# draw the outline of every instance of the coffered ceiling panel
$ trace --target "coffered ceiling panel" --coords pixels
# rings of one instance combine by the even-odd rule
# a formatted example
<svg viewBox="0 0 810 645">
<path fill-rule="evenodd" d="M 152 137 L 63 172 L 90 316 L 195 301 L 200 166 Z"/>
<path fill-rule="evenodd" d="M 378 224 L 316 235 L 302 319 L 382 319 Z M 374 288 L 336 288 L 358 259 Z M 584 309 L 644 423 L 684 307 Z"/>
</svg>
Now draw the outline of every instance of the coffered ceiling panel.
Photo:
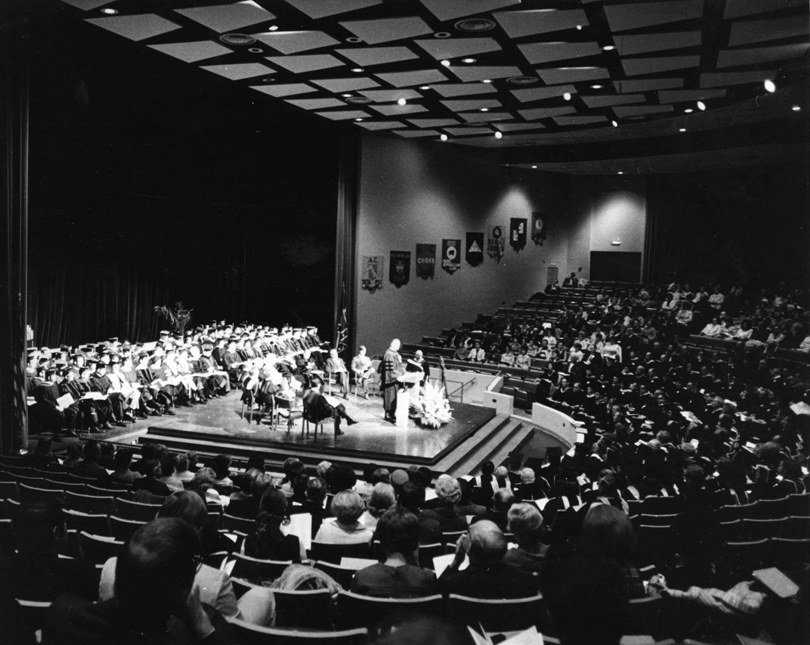
<svg viewBox="0 0 810 645">
<path fill-rule="evenodd" d="M 511 0 L 249 0 L 235 3 L 222 0 L 61 0 L 64 13 L 143 45 L 143 52 L 167 54 L 166 65 L 195 67 L 231 80 L 234 92 L 248 92 L 257 105 L 285 104 L 336 123 L 334 127 L 361 127 L 367 132 L 398 131 L 399 136 L 425 137 L 436 131 L 481 147 L 535 147 L 671 135 L 685 126 L 678 121 L 690 110 L 688 128 L 714 129 L 783 118 L 786 112 L 806 118 L 808 71 L 808 4 L 806 0 Z M 771 98 L 762 83 L 772 79 L 783 102 Z M 707 111 L 696 111 L 696 101 L 705 101 Z"/>
</svg>

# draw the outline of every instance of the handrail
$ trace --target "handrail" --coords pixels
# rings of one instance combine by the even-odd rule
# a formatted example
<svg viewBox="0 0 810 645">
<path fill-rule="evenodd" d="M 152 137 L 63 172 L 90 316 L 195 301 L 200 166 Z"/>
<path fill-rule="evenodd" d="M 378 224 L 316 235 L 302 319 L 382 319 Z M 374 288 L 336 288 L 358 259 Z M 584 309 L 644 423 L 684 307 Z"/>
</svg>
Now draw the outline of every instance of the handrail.
<svg viewBox="0 0 810 645">
<path fill-rule="evenodd" d="M 447 392 L 448 399 L 452 396 L 456 395 L 459 390 L 461 391 L 460 398 L 460 402 L 463 403 L 464 388 L 468 385 L 472 385 L 476 382 L 477 378 L 473 377 L 470 381 L 458 381 L 449 379 L 445 379 L 445 383 L 453 383 L 458 384 L 461 386 L 452 392 Z"/>
</svg>

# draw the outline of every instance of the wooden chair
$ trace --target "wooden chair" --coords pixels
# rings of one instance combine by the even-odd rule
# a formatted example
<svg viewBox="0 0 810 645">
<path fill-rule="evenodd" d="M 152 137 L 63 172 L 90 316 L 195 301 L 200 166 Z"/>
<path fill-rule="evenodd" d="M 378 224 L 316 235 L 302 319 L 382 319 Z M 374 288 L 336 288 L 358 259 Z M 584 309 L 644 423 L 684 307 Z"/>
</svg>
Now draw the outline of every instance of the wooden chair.
<svg viewBox="0 0 810 645">
<path fill-rule="evenodd" d="M 125 519 L 147 522 L 153 520 L 162 506 L 159 504 L 147 504 L 126 500 L 122 498 L 109 498 L 114 500 L 115 505 L 114 512 L 118 517 Z"/>
<path fill-rule="evenodd" d="M 788 496 L 790 510 L 789 513 L 791 516 L 810 517 L 810 493 L 804 493 L 800 494 L 794 494 Z"/>
<path fill-rule="evenodd" d="M 279 577 L 293 561 L 278 561 L 274 560 L 253 558 L 239 553 L 233 553 L 231 557 L 233 564 L 230 573 L 231 576 L 247 580 L 251 582 L 257 581 L 272 581 Z"/>
<path fill-rule="evenodd" d="M 446 616 L 448 620 L 453 620 L 469 625 L 476 625 L 481 624 L 486 631 L 513 631 L 526 629 L 534 625 L 542 628 L 546 611 L 545 603 L 541 595 L 517 599 L 482 599 L 467 597 L 455 594 L 449 594 L 447 601 Z"/>
<path fill-rule="evenodd" d="M 419 564 L 421 567 L 433 570 L 434 568 L 433 558 L 440 556 L 444 553 L 444 546 L 440 543 L 436 543 L 434 544 L 420 545 L 418 550 Z"/>
<path fill-rule="evenodd" d="M 318 431 L 323 435 L 324 433 L 323 425 L 329 418 L 317 421 L 313 419 L 309 411 L 309 407 L 304 401 L 302 416 L 302 436 L 308 439 L 310 430 L 310 424 L 314 424 L 313 440 L 317 439 Z"/>
<path fill-rule="evenodd" d="M 82 554 L 85 559 L 98 564 L 104 564 L 108 559 L 118 556 L 124 546 L 124 542 L 113 539 L 100 536 L 92 535 L 82 530 L 79 534 L 79 542 Z"/>
<path fill-rule="evenodd" d="M 64 491 L 60 490 L 52 490 L 31 486 L 23 483 L 19 483 L 19 489 L 21 501 L 25 502 L 38 501 L 45 501 L 55 499 L 60 503 L 64 503 L 65 495 Z"/>
<path fill-rule="evenodd" d="M 138 529 L 147 522 L 122 518 L 110 514 L 109 519 L 110 527 L 112 535 L 116 540 L 127 542 Z"/>
<path fill-rule="evenodd" d="M 276 627 L 305 627 L 309 629 L 332 629 L 332 599 L 330 591 L 326 589 L 295 591 L 286 591 L 274 589 L 273 593 L 276 601 Z"/>
<path fill-rule="evenodd" d="M 790 515 L 790 511 L 791 503 L 788 497 L 773 500 L 765 499 L 761 499 L 753 505 L 752 513 L 744 519 L 776 519 L 786 517 Z"/>
<path fill-rule="evenodd" d="M 641 514 L 638 519 L 638 525 L 671 527 L 678 514 L 653 515 L 649 514 Z"/>
<path fill-rule="evenodd" d="M 131 489 L 123 485 L 119 487 L 112 485 L 91 485 L 89 483 L 86 487 L 86 494 L 106 497 L 110 496 L 115 497 L 129 497 L 132 493 Z"/>
<path fill-rule="evenodd" d="M 312 645 L 365 645 L 368 638 L 368 629 L 358 629 L 339 631 L 301 631 L 290 629 L 263 627 L 251 624 L 238 619 L 233 619 L 230 624 L 240 645 Z"/>
<path fill-rule="evenodd" d="M 318 569 L 328 574 L 346 590 L 350 589 L 356 570 L 351 568 L 347 568 L 333 563 L 322 561 L 316 561 L 314 566 Z"/>
<path fill-rule="evenodd" d="M 84 483 L 61 481 L 47 477 L 45 479 L 43 487 L 55 490 L 71 491 L 76 493 L 83 494 L 86 492 L 86 486 Z"/>
<path fill-rule="evenodd" d="M 67 507 L 80 512 L 92 514 L 104 514 L 109 515 L 115 513 L 116 509 L 116 499 L 111 496 L 105 497 L 101 496 L 81 494 L 70 491 L 66 491 L 65 495 Z"/>
<path fill-rule="evenodd" d="M 441 617 L 444 609 L 444 601 L 441 595 L 435 595 L 417 598 L 379 598 L 343 591 L 338 594 L 337 603 L 337 613 L 338 627 L 342 629 L 365 627 L 373 634 L 378 633 L 384 633 L 411 618 L 425 615 Z"/>
<path fill-rule="evenodd" d="M 57 552 L 60 557 L 66 557 L 76 559 L 82 559 L 82 553 L 80 543 L 80 537 L 78 532 L 74 530 L 67 530 L 64 536 L 57 539 Z"/>
<path fill-rule="evenodd" d="M 787 516 L 777 519 L 749 519 L 747 518 L 743 520 L 744 532 L 748 540 L 759 540 L 764 538 L 779 537 L 783 535 L 787 530 L 788 520 Z"/>
<path fill-rule="evenodd" d="M 810 517 L 792 516 L 788 518 L 788 520 L 785 535 L 780 537 L 784 537 L 794 539 L 806 539 L 810 538 Z"/>
<path fill-rule="evenodd" d="M 230 515 L 226 513 L 222 513 L 220 525 L 224 529 L 228 531 L 237 531 L 248 535 L 253 533 L 255 530 L 255 520 L 247 519 Z"/>
<path fill-rule="evenodd" d="M 310 559 L 329 562 L 335 564 L 339 564 L 343 557 L 360 558 L 372 559 L 372 553 L 371 545 L 367 543 L 353 544 L 330 544 L 313 541 L 311 545 L 310 553 L 311 555 Z"/>
<path fill-rule="evenodd" d="M 720 522 L 719 525 L 720 534 L 725 542 L 736 542 L 743 541 L 745 537 L 743 520 L 736 520 L 725 522 Z"/>
<path fill-rule="evenodd" d="M 754 508 L 756 503 L 751 504 L 722 506 L 717 512 L 718 519 L 722 522 L 731 521 L 739 519 L 754 518 L 756 514 Z"/>
<path fill-rule="evenodd" d="M 467 530 L 462 531 L 442 532 L 442 543 L 446 545 L 451 545 L 455 546 L 459 538 L 467 533 Z"/>
<path fill-rule="evenodd" d="M 679 513 L 682 509 L 683 503 L 681 499 L 677 497 L 647 497 L 641 501 L 640 511 L 642 515 L 671 515 Z"/>
<path fill-rule="evenodd" d="M 37 643 L 41 641 L 37 633 L 41 631 L 45 625 L 47 613 L 51 605 L 51 601 L 37 601 L 15 598 L 19 614 L 19 619 L 18 624 L 22 633 L 28 635 L 31 643 Z"/>
<path fill-rule="evenodd" d="M 85 532 L 100 536 L 112 537 L 110 522 L 107 515 L 99 514 L 90 514 L 68 509 L 63 509 L 63 513 L 67 528 L 81 532 Z"/>
</svg>

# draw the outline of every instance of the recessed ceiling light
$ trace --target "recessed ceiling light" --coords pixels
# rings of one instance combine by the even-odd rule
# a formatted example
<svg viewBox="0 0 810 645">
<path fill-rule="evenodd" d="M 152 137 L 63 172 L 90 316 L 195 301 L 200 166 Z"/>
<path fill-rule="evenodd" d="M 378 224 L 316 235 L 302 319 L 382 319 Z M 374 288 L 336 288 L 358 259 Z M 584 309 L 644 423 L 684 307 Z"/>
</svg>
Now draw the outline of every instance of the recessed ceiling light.
<svg viewBox="0 0 810 645">
<path fill-rule="evenodd" d="M 276 25 L 272 25 L 269 27 L 269 31 L 276 31 L 280 28 Z"/>
<path fill-rule="evenodd" d="M 467 32 L 477 32 L 488 31 L 494 28 L 496 24 L 494 21 L 488 18 L 470 18 L 457 21 L 454 26 L 457 30 Z"/>
<path fill-rule="evenodd" d="M 576 25 L 576 29 L 578 30 L 582 30 L 582 25 Z"/>
<path fill-rule="evenodd" d="M 793 107 L 792 105 L 792 111 L 799 112 L 801 109 L 802 108 L 798 105 L 794 105 Z"/>
<path fill-rule="evenodd" d="M 361 117 L 359 118 L 355 118 L 355 121 L 359 122 L 365 120 Z"/>
<path fill-rule="evenodd" d="M 118 14 L 118 10 L 117 10 L 113 8 L 105 8 L 101 10 L 101 12 L 107 15 L 113 15 Z"/>
<path fill-rule="evenodd" d="M 624 174 L 623 171 L 618 171 L 618 175 L 622 175 Z"/>
<path fill-rule="evenodd" d="M 602 49 L 604 51 L 611 51 L 615 49 L 615 46 L 611 45 L 605 45 L 607 46 L 603 46 Z"/>
<path fill-rule="evenodd" d="M 347 98 L 352 97 L 352 94 L 348 93 L 344 93 L 343 95 L 342 93 L 342 97 Z"/>
<path fill-rule="evenodd" d="M 693 112 L 693 110 L 692 108 L 688 108 L 683 111 L 688 114 Z"/>
<path fill-rule="evenodd" d="M 702 111 L 705 111 L 706 109 L 706 104 L 702 101 L 698 101 L 697 104 L 698 109 Z"/>
<path fill-rule="evenodd" d="M 563 94 L 563 96 L 564 100 L 569 101 L 571 100 L 571 94 L 567 92 Z"/>
<path fill-rule="evenodd" d="M 480 111 L 484 112 L 488 112 L 489 110 L 489 108 L 483 107 L 485 108 L 480 108 Z"/>
<path fill-rule="evenodd" d="M 476 59 L 474 58 L 465 58 L 461 60 L 463 61 L 462 62 L 466 64 L 471 64 L 476 62 Z"/>
<path fill-rule="evenodd" d="M 407 105 L 406 104 L 407 102 L 405 98 L 400 98 L 397 100 L 397 104 L 401 106 Z"/>
<path fill-rule="evenodd" d="M 434 35 L 435 38 L 442 38 L 442 39 L 451 37 L 451 34 L 448 32 L 436 32 Z"/>
<path fill-rule="evenodd" d="M 500 139 L 503 137 L 503 133 L 499 131 L 496 131 L 494 135 L 496 139 Z"/>
<path fill-rule="evenodd" d="M 419 90 L 429 90 L 430 88 L 431 87 L 426 85 L 424 86 L 420 86 Z"/>
<path fill-rule="evenodd" d="M 491 84 L 493 81 L 491 79 L 483 79 L 482 83 Z"/>
<path fill-rule="evenodd" d="M 618 127 L 619 124 L 618 123 L 616 120 L 612 120 L 611 122 L 613 127 Z"/>
<path fill-rule="evenodd" d="M 602 89 L 603 87 L 603 85 L 599 84 L 594 84 L 590 86 L 592 87 L 590 88 L 595 89 Z"/>
<path fill-rule="evenodd" d="M 445 134 L 441 134 L 440 136 L 440 140 L 443 141 L 447 141 L 448 139 L 448 135 Z"/>
<path fill-rule="evenodd" d="M 346 42 L 354 44 L 361 43 L 362 39 L 358 37 L 354 36 L 352 37 L 348 37 L 346 38 Z"/>
<path fill-rule="evenodd" d="M 249 52 L 259 54 L 263 53 L 263 51 L 261 48 L 253 47 L 248 49 Z"/>
<path fill-rule="evenodd" d="M 442 60 L 441 63 L 442 66 L 449 67 L 451 64 L 452 63 L 448 60 Z"/>
<path fill-rule="evenodd" d="M 772 80 L 768 79 L 764 81 L 764 89 L 770 93 L 772 93 L 776 91 L 776 86 L 775 84 Z"/>
<path fill-rule="evenodd" d="M 274 82 L 276 79 L 272 77 L 268 77 L 263 79 L 262 78 L 262 82 L 267 83 Z"/>
<path fill-rule="evenodd" d="M 680 128 L 679 131 L 682 132 L 686 132 L 686 128 Z"/>
<path fill-rule="evenodd" d="M 531 168 L 533 169 L 537 169 L 537 166 L 536 165 L 532 165 Z"/>
</svg>

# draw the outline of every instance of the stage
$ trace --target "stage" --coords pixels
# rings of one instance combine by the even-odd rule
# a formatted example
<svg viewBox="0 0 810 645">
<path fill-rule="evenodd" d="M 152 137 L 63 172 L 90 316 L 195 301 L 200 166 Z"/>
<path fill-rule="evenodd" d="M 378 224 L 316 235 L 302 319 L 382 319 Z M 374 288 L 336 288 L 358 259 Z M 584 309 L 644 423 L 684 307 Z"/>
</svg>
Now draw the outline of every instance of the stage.
<svg viewBox="0 0 810 645">
<path fill-rule="evenodd" d="M 497 416 L 492 409 L 459 403 L 451 404 L 453 419 L 440 429 L 422 428 L 411 418 L 404 428 L 385 421 L 381 397 L 366 399 L 352 395 L 346 400 L 341 399 L 349 416 L 357 422 L 350 426 L 343 420 L 341 428 L 345 434 L 335 438 L 333 420 L 324 421 L 316 438 L 314 424 L 309 424 L 309 434 L 305 436 L 299 414 L 288 431 L 286 418 L 281 417 L 277 428 L 271 427 L 271 419 L 254 412 L 252 423 L 248 418 L 248 410 L 243 411 L 238 391 L 225 397 L 189 408 L 179 408 L 175 417 L 150 418 L 146 434 L 139 436 L 139 442 L 150 441 L 164 443 L 172 447 L 245 456 L 257 452 L 322 457 L 326 454 L 349 462 L 392 461 L 406 466 L 412 464 L 433 467 L 463 443 L 472 438 L 478 442 L 486 437 L 475 435 Z"/>
</svg>

